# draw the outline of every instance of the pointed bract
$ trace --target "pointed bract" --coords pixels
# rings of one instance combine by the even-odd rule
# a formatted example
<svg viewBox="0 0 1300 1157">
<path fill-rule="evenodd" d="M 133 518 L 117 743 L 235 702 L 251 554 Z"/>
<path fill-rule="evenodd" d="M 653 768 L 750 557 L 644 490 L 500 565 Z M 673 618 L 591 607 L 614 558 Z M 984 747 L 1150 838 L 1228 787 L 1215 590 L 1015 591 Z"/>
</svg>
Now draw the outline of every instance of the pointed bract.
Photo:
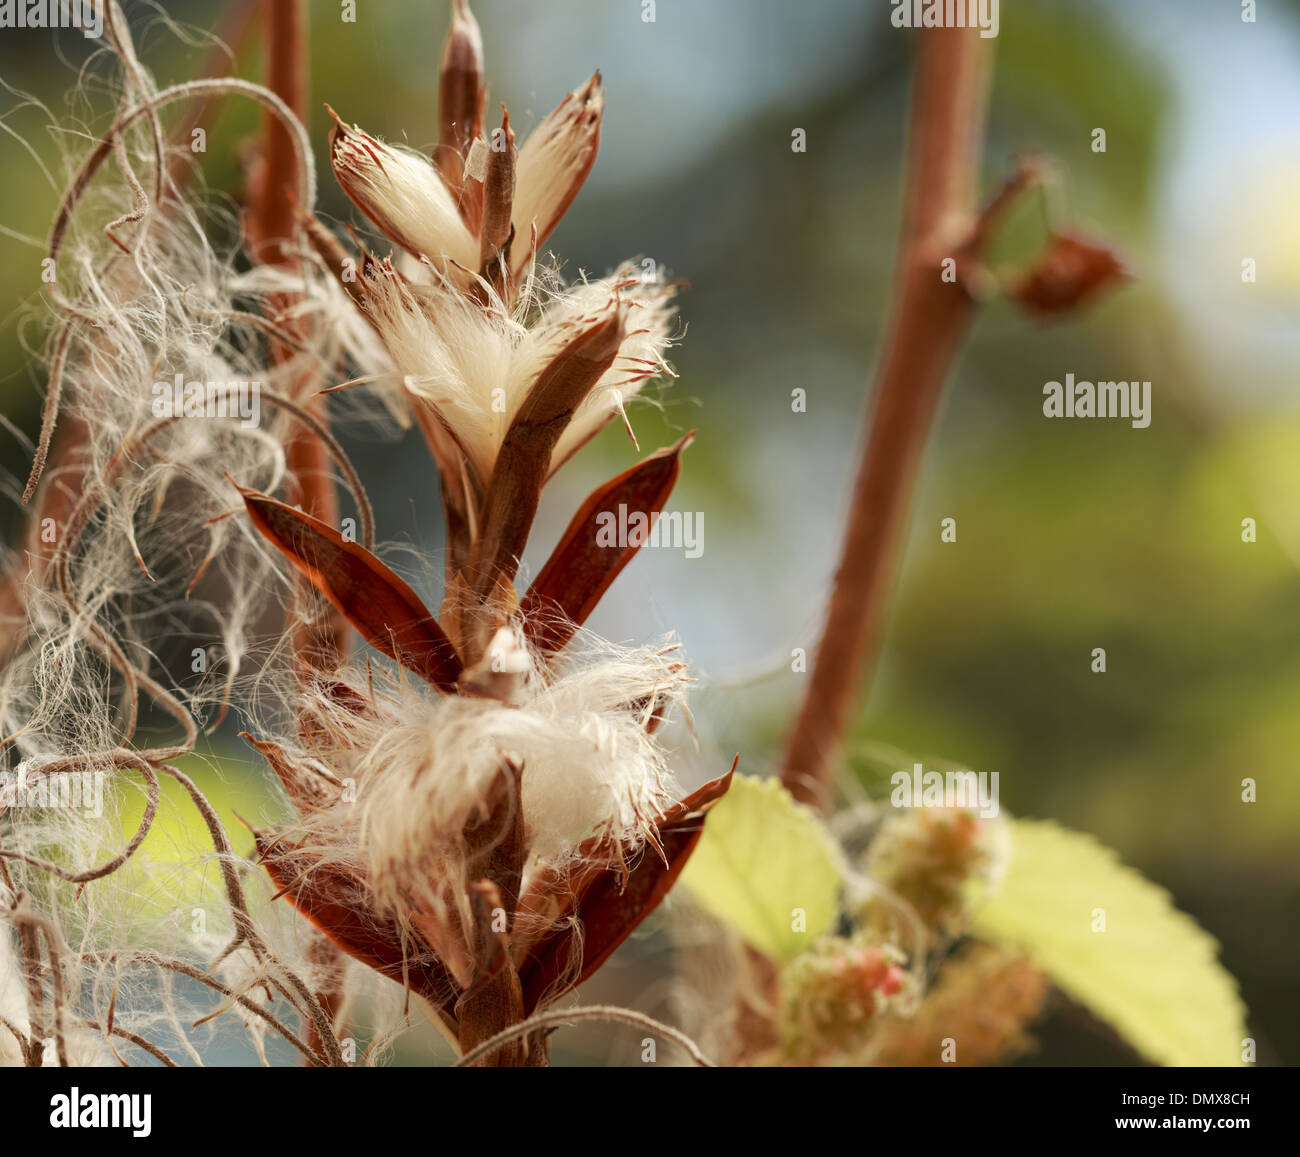
<svg viewBox="0 0 1300 1157">
<path fill-rule="evenodd" d="M 475 590 L 482 596 L 499 575 L 513 576 L 538 507 L 541 491 L 549 472 L 553 449 L 571 418 L 615 360 L 624 336 L 625 309 L 616 302 L 606 315 L 575 334 L 572 339 L 538 377 L 506 433 L 483 504 L 481 535 L 472 560 Z"/>
<path fill-rule="evenodd" d="M 329 141 L 330 159 L 336 178 L 348 197 L 389 239 L 412 254 L 426 257 L 440 270 L 453 262 L 469 270 L 477 267 L 478 243 L 458 212 L 456 200 L 431 162 L 417 154 L 385 145 L 356 127 L 349 127 L 336 117 Z"/>
<path fill-rule="evenodd" d="M 535 943 L 518 968 L 524 987 L 525 1011 L 531 1013 L 545 1000 L 558 996 L 557 983 L 567 990 L 589 977 L 666 897 L 700 839 L 707 813 L 729 788 L 739 757 L 726 775 L 709 782 L 668 811 L 658 824 L 658 847 L 624 868 L 622 875 L 608 871 L 582 873 L 572 894 L 568 914 L 576 919 L 557 919 L 552 934 Z"/>
<path fill-rule="evenodd" d="M 516 191 L 516 158 L 513 132 L 510 127 L 508 114 L 504 107 L 500 134 L 490 150 L 487 161 L 483 191 L 483 213 L 480 240 L 480 273 L 503 299 L 510 300 L 510 253 L 515 232 L 510 219 Z"/>
<path fill-rule="evenodd" d="M 693 431 L 673 446 L 661 450 L 594 490 L 571 520 L 562 537 L 520 604 L 528 640 L 546 655 L 562 648 L 595 607 L 604 593 L 640 547 L 642 541 L 602 544 L 599 535 L 599 519 L 624 507 L 629 514 L 644 513 L 649 527 L 661 512 L 680 473 L 680 455 L 693 439 Z"/>
<path fill-rule="evenodd" d="M 458 985 L 435 955 L 402 930 L 395 920 L 379 911 L 364 881 L 350 871 L 264 832 L 254 833 L 261 862 L 283 895 L 344 952 L 398 983 L 407 983 L 436 1009 L 450 1029 L 455 1031 L 454 1006 L 460 994 Z"/>
<path fill-rule="evenodd" d="M 527 238 L 535 226 L 538 247 L 545 242 L 580 190 L 595 161 L 605 98 L 598 70 L 587 82 L 566 96 L 560 104 L 529 136 L 519 154 L 517 177 L 518 189 L 513 216 L 516 237 Z M 521 246 L 512 259 L 516 273 L 524 268 L 528 255 Z"/>
<path fill-rule="evenodd" d="M 456 651 L 431 614 L 407 583 L 360 545 L 346 541 L 328 525 L 253 490 L 238 487 L 255 527 L 293 563 L 375 648 L 406 666 L 439 690 L 453 691 L 462 668 Z"/>
</svg>

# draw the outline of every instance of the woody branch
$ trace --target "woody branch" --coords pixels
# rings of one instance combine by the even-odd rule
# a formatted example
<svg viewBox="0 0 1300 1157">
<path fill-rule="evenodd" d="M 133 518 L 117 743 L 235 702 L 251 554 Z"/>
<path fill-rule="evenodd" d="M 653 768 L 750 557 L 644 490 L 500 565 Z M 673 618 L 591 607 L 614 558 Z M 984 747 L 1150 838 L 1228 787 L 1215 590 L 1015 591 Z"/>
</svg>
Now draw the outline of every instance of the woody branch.
<svg viewBox="0 0 1300 1157">
<path fill-rule="evenodd" d="M 827 806 L 844 731 L 867 675 L 893 573 L 893 562 L 915 476 L 945 380 L 977 306 L 970 288 L 977 282 L 980 232 L 975 202 L 983 128 L 988 48 L 976 29 L 943 28 L 920 32 L 912 104 L 904 223 L 896 275 L 895 298 L 885 349 L 875 376 L 873 405 L 825 623 L 802 704 L 785 753 L 783 781 L 796 798 L 819 809 Z M 956 280 L 942 278 L 944 259 L 956 261 Z"/>
</svg>

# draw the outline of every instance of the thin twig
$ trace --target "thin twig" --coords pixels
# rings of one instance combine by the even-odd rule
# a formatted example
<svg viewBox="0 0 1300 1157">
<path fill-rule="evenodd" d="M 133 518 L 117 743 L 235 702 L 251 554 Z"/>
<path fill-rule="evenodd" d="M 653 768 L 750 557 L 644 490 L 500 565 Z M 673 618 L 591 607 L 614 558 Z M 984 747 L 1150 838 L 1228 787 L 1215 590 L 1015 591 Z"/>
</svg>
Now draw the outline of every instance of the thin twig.
<svg viewBox="0 0 1300 1157">
<path fill-rule="evenodd" d="M 83 953 L 83 959 L 104 963 L 142 963 L 185 976 L 216 991 L 265 1021 L 288 1042 L 314 1064 L 330 1064 L 327 1057 L 310 1049 L 293 1031 L 271 1012 L 204 971 L 182 960 L 143 950 L 130 950 L 121 952 Z"/>
<path fill-rule="evenodd" d="M 145 810 L 137 830 L 122 852 L 99 866 L 78 872 L 74 872 L 50 861 L 19 851 L 0 848 L 0 858 L 12 858 L 57 876 L 65 881 L 82 884 L 102 878 L 116 871 L 136 852 L 151 829 L 159 803 L 159 786 L 157 776 L 145 761 L 141 760 L 135 768 L 145 780 L 147 794 Z M 39 769 L 28 775 L 42 777 L 46 774 Z M 67 769 L 61 774 L 75 774 L 74 769 Z"/>
<path fill-rule="evenodd" d="M 84 195 L 94 176 L 114 150 L 116 139 L 140 118 L 156 116 L 157 110 L 176 101 L 206 99 L 214 95 L 244 95 L 263 103 L 288 130 L 296 164 L 296 193 L 302 203 L 314 205 L 316 194 L 316 177 L 310 141 L 301 123 L 278 96 L 264 88 L 236 78 L 222 78 L 191 81 L 168 88 L 120 115 L 84 161 L 70 184 L 56 213 L 47 247 L 47 257 L 56 265 L 76 207 Z M 24 506 L 31 500 L 43 470 L 57 420 L 60 398 L 52 380 L 42 416 L 42 427 L 32 468 L 22 500 Z M 96 321 L 63 295 L 56 282 L 50 289 L 51 298 L 68 316 L 85 319 L 93 326 Z"/>
<path fill-rule="evenodd" d="M 114 1024 L 108 1030 L 106 1035 L 116 1036 L 137 1046 L 157 1059 L 166 1067 L 180 1067 L 177 1063 L 161 1048 L 139 1035 L 124 1029 Z M 104 1027 L 98 1022 L 92 1019 L 84 1019 L 82 1023 L 87 1027 L 95 1031 L 104 1032 Z"/>
<path fill-rule="evenodd" d="M 298 487 L 303 511 L 336 527 L 340 515 L 338 497 L 328 466 L 330 455 L 343 467 L 359 508 L 365 545 L 373 547 L 373 518 L 363 488 L 340 446 L 330 434 L 326 398 L 312 395 L 313 377 L 302 373 L 289 387 L 295 401 L 278 401 L 299 420 L 290 430 L 284 454 L 291 481 Z M 264 118 L 260 181 L 249 209 L 249 231 L 255 255 L 266 264 L 297 271 L 302 268 L 287 245 L 297 232 L 297 213 L 293 199 L 295 169 L 292 142 L 285 126 L 268 114 Z M 262 0 L 267 69 L 266 83 L 302 121 L 308 120 L 307 11 L 303 0 Z M 326 673 L 346 658 L 351 635 L 344 616 L 302 578 L 296 580 L 297 599 L 306 613 L 292 624 L 292 641 L 295 654 Z M 328 988 L 312 995 L 313 1009 L 319 1007 L 322 1016 L 313 1015 L 304 1029 L 311 1043 L 336 1039 L 331 1011 L 342 1003 L 342 991 Z M 336 966 L 322 971 L 336 978 L 343 976 L 338 950 L 328 941 L 316 951 Z M 294 343 L 272 344 L 272 364 L 284 364 Z M 277 314 L 284 314 L 294 305 L 294 298 L 285 294 L 267 303 Z M 306 335 L 305 325 L 290 321 L 291 339 Z M 314 212 L 314 202 L 299 202 Z"/>
<path fill-rule="evenodd" d="M 262 263 L 295 272 L 301 269 L 288 244 L 297 232 L 295 205 L 289 194 L 298 192 L 294 185 L 295 166 L 291 141 L 283 125 L 269 114 L 264 119 L 259 174 L 251 189 L 247 223 L 252 252 Z M 330 451 L 317 430 L 328 427 L 325 398 L 314 395 L 314 378 L 305 372 L 292 382 L 288 391 L 318 423 L 316 428 L 302 423 L 291 426 L 285 448 L 286 465 L 297 492 L 293 497 L 306 513 L 336 527 L 339 519 L 338 497 L 328 468 Z M 267 63 L 266 84 L 302 121 L 307 117 L 308 89 L 306 61 L 307 24 L 304 0 L 261 0 Z M 304 580 L 295 582 L 304 613 L 292 626 L 294 651 L 312 665 L 329 672 L 346 657 L 350 634 L 345 618 Z M 293 295 L 271 297 L 267 307 L 276 315 L 286 314 L 296 304 Z M 272 364 L 286 363 L 293 344 L 272 342 Z M 290 321 L 284 326 L 296 340 L 306 336 L 304 323 Z M 315 204 L 300 201 L 310 212 Z"/>
<path fill-rule="evenodd" d="M 944 28 L 921 31 L 912 105 L 910 158 L 905 197 L 908 206 L 896 276 L 895 300 L 885 350 L 876 374 L 873 409 L 825 624 L 800 712 L 787 745 L 782 780 L 796 798 L 820 809 L 828 803 L 840 744 L 863 682 L 876 640 L 911 491 L 928 433 L 951 364 L 976 310 L 970 288 L 979 258 L 970 241 L 977 224 L 975 197 L 983 124 L 987 45 L 975 29 Z M 942 278 L 942 262 L 950 257 L 958 264 L 956 280 Z"/>
<path fill-rule="evenodd" d="M 456 1067 L 466 1067 L 514 1040 L 546 1027 L 563 1025 L 577 1021 L 596 1020 L 621 1022 L 659 1034 L 679 1045 L 699 1067 L 717 1067 L 686 1034 L 645 1014 L 617 1006 L 606 1005 L 554 1010 L 537 1013 L 497 1033 L 463 1055 L 456 1063 Z"/>
</svg>

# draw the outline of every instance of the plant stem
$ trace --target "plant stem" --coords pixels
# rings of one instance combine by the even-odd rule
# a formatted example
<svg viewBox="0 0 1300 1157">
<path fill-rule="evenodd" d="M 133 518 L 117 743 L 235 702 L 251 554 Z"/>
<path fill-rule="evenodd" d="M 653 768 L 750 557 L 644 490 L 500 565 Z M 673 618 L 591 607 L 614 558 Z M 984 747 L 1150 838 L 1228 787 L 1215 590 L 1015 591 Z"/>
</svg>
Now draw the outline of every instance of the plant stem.
<svg viewBox="0 0 1300 1157">
<path fill-rule="evenodd" d="M 263 113 L 261 173 L 250 210 L 250 226 L 254 232 L 253 242 L 259 259 L 268 264 L 291 265 L 284 251 L 284 243 L 294 232 L 293 207 L 286 193 L 295 183 L 295 162 L 287 128 L 268 113 Z M 305 62 L 307 33 L 302 0 L 262 0 L 261 11 L 264 30 L 266 61 L 266 86 L 277 95 L 300 120 L 306 120 L 308 94 Z"/>
<path fill-rule="evenodd" d="M 56 434 L 53 453 L 45 484 L 28 519 L 24 542 L 13 555 L 0 578 L 0 622 L 6 625 L 0 644 L 0 669 L 17 653 L 26 636 L 27 622 L 27 585 L 41 587 L 71 511 L 83 487 L 85 474 L 84 455 L 88 432 L 85 422 L 76 414 L 67 414 Z M 54 542 L 45 542 L 46 525 L 51 519 L 56 537 Z"/>
<path fill-rule="evenodd" d="M 296 269 L 298 263 L 285 252 L 285 242 L 296 233 L 294 208 L 287 194 L 295 182 L 295 160 L 288 129 L 268 113 L 263 117 L 263 147 L 257 179 L 253 182 L 248 215 L 248 230 L 253 253 L 263 263 Z M 266 53 L 266 84 L 304 124 L 308 116 L 307 27 L 304 0 L 260 0 Z M 285 449 L 286 461 L 295 489 L 289 500 L 299 503 L 304 511 L 335 527 L 339 525 L 339 502 L 330 472 L 330 453 L 320 438 L 300 423 L 293 424 Z M 346 621 L 304 582 L 296 585 L 298 607 L 294 613 L 294 652 L 314 668 L 331 672 L 346 655 L 349 636 Z M 305 397 L 311 378 L 293 382 L 287 392 L 325 426 L 328 420 L 321 397 Z M 272 341 L 272 362 L 278 365 L 290 359 L 292 351 Z M 293 304 L 291 297 L 271 301 L 272 314 L 280 314 Z M 301 326 L 281 320 L 287 331 L 303 337 Z"/>
<path fill-rule="evenodd" d="M 296 231 L 294 208 L 287 194 L 297 181 L 294 151 L 288 128 L 268 112 L 263 115 L 263 151 L 259 178 L 254 187 L 249 210 L 249 231 L 254 253 L 264 263 L 296 268 L 298 263 L 285 253 L 285 243 Z M 261 0 L 267 65 L 266 84 L 304 124 L 308 120 L 307 29 L 304 0 Z M 286 463 L 303 510 L 333 526 L 339 525 L 339 502 L 331 474 L 331 455 L 325 440 L 301 422 L 294 422 L 285 450 Z M 349 632 L 343 616 L 300 579 L 295 590 L 300 609 L 293 615 L 293 652 L 316 670 L 333 671 L 347 655 Z M 342 957 L 335 944 L 314 933 L 308 952 L 323 978 L 321 988 L 313 993 L 332 1020 L 344 1002 Z M 312 378 L 293 382 L 289 392 L 299 404 L 328 431 L 328 417 L 321 397 L 302 397 Z M 304 1027 L 308 1047 L 320 1049 L 321 1033 L 308 1021 Z M 292 350 L 272 341 L 272 360 L 276 365 L 290 359 Z M 293 302 L 288 297 L 272 302 L 273 314 L 286 310 Z M 286 320 L 280 323 L 295 336 L 304 336 L 302 327 Z"/>
<path fill-rule="evenodd" d="M 977 224 L 975 201 L 984 114 L 987 45 L 975 29 L 944 28 L 920 31 L 913 92 L 904 221 L 896 276 L 895 299 L 884 353 L 876 373 L 873 407 L 826 621 L 802 706 L 787 746 L 782 779 L 795 798 L 823 810 L 828 802 L 843 736 L 867 673 L 893 571 L 892 562 L 904 524 L 908 501 L 926 440 L 949 369 L 976 308 L 962 267 L 979 258 L 973 243 Z M 958 277 L 943 280 L 943 262 L 950 257 L 957 263 Z"/>
</svg>

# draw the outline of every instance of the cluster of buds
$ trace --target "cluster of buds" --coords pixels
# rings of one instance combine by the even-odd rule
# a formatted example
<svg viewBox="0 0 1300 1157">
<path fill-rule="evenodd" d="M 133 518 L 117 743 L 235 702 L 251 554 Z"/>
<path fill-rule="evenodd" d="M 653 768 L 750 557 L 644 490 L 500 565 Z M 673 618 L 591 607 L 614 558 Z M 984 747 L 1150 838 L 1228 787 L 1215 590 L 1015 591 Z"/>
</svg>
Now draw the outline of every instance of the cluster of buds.
<svg viewBox="0 0 1300 1157">
<path fill-rule="evenodd" d="M 442 64 L 439 145 L 432 159 L 386 145 L 337 119 L 328 142 L 334 174 L 349 197 L 396 248 L 355 258 L 313 217 L 302 215 L 303 232 L 387 349 L 440 475 L 447 526 L 446 593 L 438 616 L 364 544 L 265 494 L 240 488 L 251 522 L 371 645 L 420 682 L 386 671 L 359 687 L 340 670 L 307 673 L 296 740 L 255 739 L 299 814 L 293 826 L 256 832 L 261 858 L 282 895 L 344 952 L 425 999 L 436 1023 L 463 1050 L 479 1045 L 588 977 L 666 895 L 700 836 L 703 814 L 728 789 L 729 774 L 678 801 L 656 746 L 655 731 L 689 681 L 671 646 L 601 655 L 585 667 L 571 655 L 579 628 L 640 544 L 611 548 L 596 540 L 597 515 L 622 504 L 654 522 L 672 490 L 689 436 L 630 467 L 589 496 L 522 597 L 514 582 L 544 484 L 560 465 L 616 415 L 645 380 L 666 368 L 673 288 L 626 265 L 611 277 L 565 288 L 553 272 L 539 272 L 538 250 L 575 197 L 595 159 L 604 98 L 598 74 L 567 96 L 517 151 L 508 115 L 485 137 L 482 50 L 478 28 L 464 0 L 456 0 Z M 501 1066 L 546 1062 L 544 1033 L 504 1043 L 483 1061 Z"/>
<path fill-rule="evenodd" d="M 871 1040 L 870 1063 L 895 1067 L 1000 1064 L 1034 1047 L 1026 1029 L 1041 1015 L 1051 982 L 1028 959 L 1012 951 L 972 942 L 944 963 L 932 988 L 928 989 L 910 1017 L 890 1019 Z"/>
<path fill-rule="evenodd" d="M 971 914 L 973 894 L 981 880 L 987 883 L 999 860 L 995 845 L 998 821 L 982 819 L 976 812 L 958 808 L 906 809 L 886 820 L 868 849 L 865 866 L 870 878 L 888 891 L 871 899 L 863 915 L 865 923 L 879 933 L 897 937 L 901 932 L 897 901 L 907 904 L 924 927 L 929 947 L 952 941 L 964 928 Z"/>
<path fill-rule="evenodd" d="M 883 1014 L 907 1001 L 914 984 L 902 967 L 903 954 L 893 947 L 874 944 L 860 938 L 826 937 L 789 964 L 781 975 L 780 1027 L 784 1051 L 791 1060 L 808 1062 L 830 1053 L 845 1053 L 860 1048 L 877 1027 Z"/>
</svg>

